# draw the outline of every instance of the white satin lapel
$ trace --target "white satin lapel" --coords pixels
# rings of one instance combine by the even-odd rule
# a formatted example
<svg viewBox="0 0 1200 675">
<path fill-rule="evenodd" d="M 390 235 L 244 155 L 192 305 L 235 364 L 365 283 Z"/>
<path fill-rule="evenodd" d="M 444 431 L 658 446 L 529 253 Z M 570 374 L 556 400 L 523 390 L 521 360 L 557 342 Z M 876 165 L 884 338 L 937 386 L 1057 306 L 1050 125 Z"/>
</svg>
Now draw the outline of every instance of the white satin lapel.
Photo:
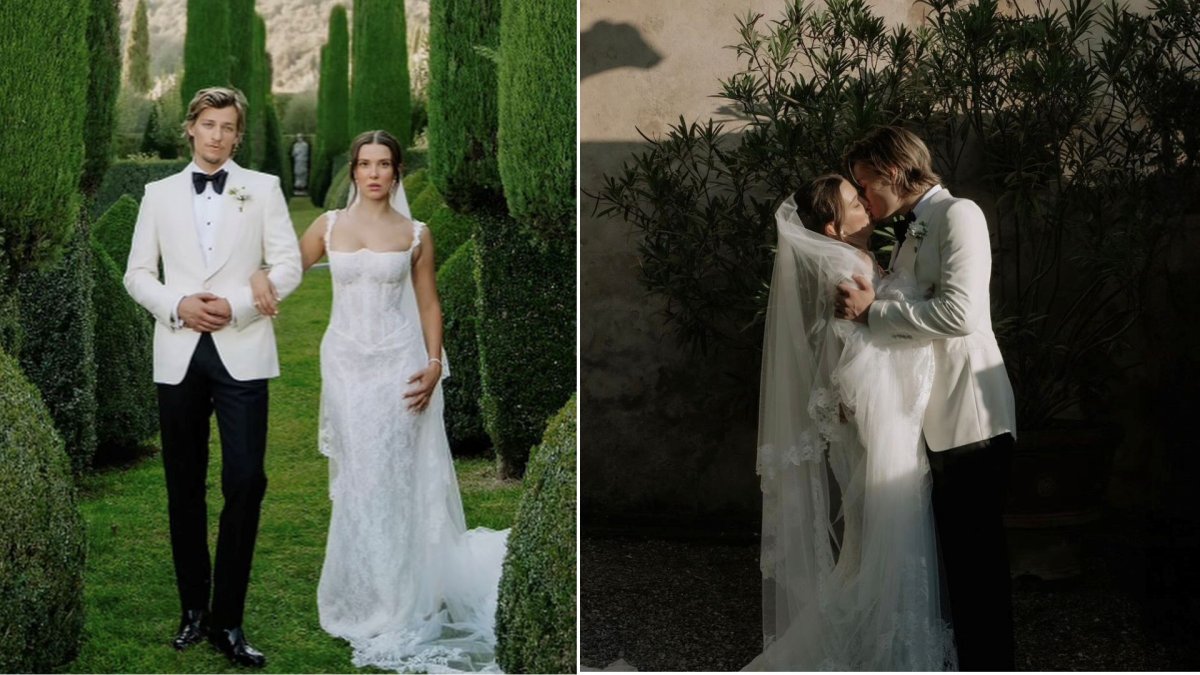
<svg viewBox="0 0 1200 675">
<path fill-rule="evenodd" d="M 227 262 L 240 238 L 243 228 L 243 220 L 245 216 L 245 210 L 249 205 L 249 196 L 244 202 L 237 199 L 234 194 L 242 194 L 246 188 L 244 178 L 239 167 L 232 165 L 232 160 L 227 168 L 228 174 L 224 190 L 220 197 L 221 215 L 217 230 L 214 234 L 214 249 L 206 271 L 206 278 L 213 276 Z"/>
</svg>

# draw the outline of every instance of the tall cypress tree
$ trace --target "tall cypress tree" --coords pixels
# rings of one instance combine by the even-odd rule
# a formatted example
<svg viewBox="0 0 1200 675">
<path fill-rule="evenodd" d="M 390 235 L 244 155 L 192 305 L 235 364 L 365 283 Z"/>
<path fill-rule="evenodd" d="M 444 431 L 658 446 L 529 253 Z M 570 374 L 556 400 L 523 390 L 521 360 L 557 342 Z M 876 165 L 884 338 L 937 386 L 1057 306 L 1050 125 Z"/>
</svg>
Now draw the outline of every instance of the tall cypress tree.
<svg viewBox="0 0 1200 675">
<path fill-rule="evenodd" d="M 230 70 L 230 83 L 249 97 L 253 85 L 254 67 L 254 50 L 256 46 L 254 39 L 255 9 L 255 0 L 230 0 L 229 8 Z M 250 150 L 252 133 L 248 127 L 241 146 L 235 156 L 235 160 L 246 167 L 251 164 Z"/>
<path fill-rule="evenodd" d="M 476 46 L 499 47 L 500 0 L 430 0 L 429 167 L 431 179 L 448 204 L 457 209 L 467 209 L 503 199 L 497 161 L 498 94 L 496 64 L 477 52 Z"/>
<path fill-rule="evenodd" d="M 411 95 L 407 59 L 407 35 L 404 3 L 400 0 L 354 0 L 354 28 L 352 46 L 350 123 L 350 137 L 367 130 L 382 129 L 389 131 L 406 147 L 411 141 Z"/>
<path fill-rule="evenodd" d="M 184 44 L 184 71 L 181 89 L 181 98 L 185 108 L 199 89 L 214 86 L 228 86 L 230 82 L 229 0 L 187 0 L 187 28 Z"/>
<path fill-rule="evenodd" d="M 86 117 L 84 126 L 85 154 L 84 172 L 81 178 L 81 187 L 85 194 L 93 194 L 98 188 L 111 160 L 113 134 L 115 123 L 116 101 L 120 85 L 119 9 L 117 0 L 90 0 L 91 9 L 87 30 L 87 41 L 90 52 L 90 70 Z"/>
<path fill-rule="evenodd" d="M 151 88 L 150 69 L 150 56 L 148 16 L 146 0 L 138 0 L 134 15 L 126 54 L 127 72 L 127 82 L 131 89 L 138 93 L 145 93 Z"/>
<path fill-rule="evenodd" d="M 244 152 L 252 168 L 261 169 L 266 155 L 265 136 L 267 96 L 270 86 L 267 73 L 266 31 L 265 22 L 257 12 L 252 20 L 252 62 L 251 75 L 247 89 L 243 92 L 247 99 L 248 109 L 246 135 L 243 140 Z"/>
<path fill-rule="evenodd" d="M 349 142 L 348 118 L 349 102 L 349 36 L 346 7 L 336 4 L 330 12 L 328 38 L 321 55 L 321 76 L 318 92 L 318 124 L 309 189 L 313 203 L 322 207 L 335 169 L 332 165 L 333 158 L 347 149 Z"/>
</svg>

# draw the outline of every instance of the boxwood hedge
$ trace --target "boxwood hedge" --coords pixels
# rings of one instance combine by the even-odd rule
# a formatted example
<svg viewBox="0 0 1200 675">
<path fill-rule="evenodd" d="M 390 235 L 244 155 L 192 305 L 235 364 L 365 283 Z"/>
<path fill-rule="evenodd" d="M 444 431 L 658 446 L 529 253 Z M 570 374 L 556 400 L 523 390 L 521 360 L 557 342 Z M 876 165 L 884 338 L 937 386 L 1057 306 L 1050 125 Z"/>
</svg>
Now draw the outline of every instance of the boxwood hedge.
<svg viewBox="0 0 1200 675">
<path fill-rule="evenodd" d="M 457 454 L 473 453 L 486 448 L 489 444 L 482 420 L 480 408 L 481 389 L 476 338 L 477 315 L 473 244 L 468 240 L 443 262 L 437 272 L 437 281 L 441 302 L 444 326 L 444 343 L 452 374 L 444 383 L 445 405 L 445 424 L 452 450 Z M 434 234 L 438 249 L 443 250 L 441 240 Z"/>
</svg>

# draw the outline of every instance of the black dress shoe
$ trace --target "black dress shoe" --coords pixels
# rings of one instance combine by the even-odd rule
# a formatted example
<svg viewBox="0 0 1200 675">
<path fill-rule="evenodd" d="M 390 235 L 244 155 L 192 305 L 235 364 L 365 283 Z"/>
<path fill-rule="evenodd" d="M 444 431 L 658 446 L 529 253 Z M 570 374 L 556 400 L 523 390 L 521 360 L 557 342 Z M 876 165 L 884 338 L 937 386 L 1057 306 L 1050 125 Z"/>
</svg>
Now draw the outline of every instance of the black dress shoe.
<svg viewBox="0 0 1200 675">
<path fill-rule="evenodd" d="M 209 636 L 210 642 L 234 664 L 257 668 L 265 666 L 266 660 L 263 654 L 247 643 L 241 627 L 218 629 L 212 631 Z"/>
<path fill-rule="evenodd" d="M 181 651 L 203 640 L 206 635 L 208 614 L 207 610 L 185 610 L 182 616 L 177 635 L 172 641 L 172 646 L 177 650 Z"/>
</svg>

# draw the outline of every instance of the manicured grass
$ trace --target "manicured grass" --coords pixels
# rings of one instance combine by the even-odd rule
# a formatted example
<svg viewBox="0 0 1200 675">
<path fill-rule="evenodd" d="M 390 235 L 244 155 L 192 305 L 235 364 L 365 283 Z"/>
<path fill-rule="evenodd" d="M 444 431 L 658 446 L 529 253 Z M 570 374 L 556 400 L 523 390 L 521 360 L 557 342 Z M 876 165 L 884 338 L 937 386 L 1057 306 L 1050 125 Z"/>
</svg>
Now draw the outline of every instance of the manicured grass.
<svg viewBox="0 0 1200 675">
<path fill-rule="evenodd" d="M 353 672 L 348 646 L 320 630 L 316 606 L 316 587 L 322 563 L 330 508 L 326 460 L 315 448 L 320 382 L 317 350 L 328 320 L 331 291 L 328 269 L 311 269 L 300 288 L 283 305 L 276 325 L 282 376 L 271 382 L 271 411 L 266 467 L 268 480 L 247 603 L 245 625 L 249 638 L 269 657 L 266 672 Z M 78 658 L 67 667 L 67 672 L 240 672 L 207 645 L 198 645 L 181 654 L 169 647 L 179 612 L 170 552 L 165 487 L 160 456 L 156 454 L 128 468 L 107 470 L 84 479 L 80 502 L 88 527 L 89 547 L 85 583 L 86 618 L 85 640 Z M 512 524 L 520 494 L 520 483 L 498 480 L 492 459 L 456 460 L 468 525 L 504 528 Z M 209 490 L 210 546 L 215 552 L 216 526 L 222 502 L 220 491 L 220 447 L 214 421 L 210 451 Z M 293 200 L 293 221 L 301 232 L 319 212 L 304 197 Z"/>
</svg>

